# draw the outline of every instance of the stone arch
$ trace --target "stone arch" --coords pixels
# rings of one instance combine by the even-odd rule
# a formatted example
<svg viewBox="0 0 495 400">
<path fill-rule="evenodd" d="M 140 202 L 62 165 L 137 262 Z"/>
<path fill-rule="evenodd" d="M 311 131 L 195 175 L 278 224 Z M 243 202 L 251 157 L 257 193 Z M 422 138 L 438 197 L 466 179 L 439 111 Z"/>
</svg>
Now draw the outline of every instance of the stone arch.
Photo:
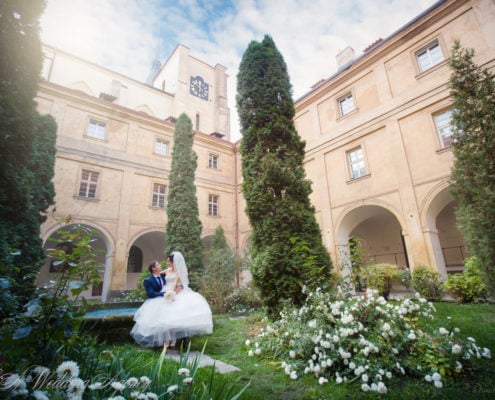
<svg viewBox="0 0 495 400">
<path fill-rule="evenodd" d="M 147 269 L 148 264 L 154 260 L 163 261 L 166 257 L 165 253 L 166 247 L 165 232 L 155 229 L 146 229 L 136 234 L 129 240 L 126 255 L 126 266 L 128 265 L 130 252 L 132 247 L 137 247 L 142 253 L 142 267 L 137 271 L 129 272 L 126 267 L 126 285 L 125 290 L 129 290 L 135 288 L 140 274 Z"/>
<path fill-rule="evenodd" d="M 67 230 L 73 226 L 80 225 L 95 231 L 94 240 L 92 246 L 96 254 L 96 262 L 104 266 L 100 273 L 102 280 L 101 287 L 92 287 L 87 291 L 82 294 L 85 298 L 101 299 L 105 301 L 108 294 L 109 280 L 112 263 L 112 257 L 114 250 L 114 243 L 112 237 L 105 228 L 93 223 L 81 222 L 78 223 L 72 222 L 64 224 L 57 224 L 50 227 L 43 236 L 43 247 L 46 251 L 56 245 L 50 239 L 59 237 L 58 230 Z M 54 271 L 51 270 L 52 265 L 52 261 L 48 256 L 39 273 L 37 283 L 41 286 L 45 284 L 51 277 Z"/>
<path fill-rule="evenodd" d="M 447 273 L 462 271 L 464 260 L 467 256 L 463 238 L 456 226 L 455 213 L 456 202 L 450 193 L 448 181 L 445 181 L 432 188 L 426 197 L 421 212 L 421 220 L 430 257 L 438 271 L 445 278 Z"/>
<path fill-rule="evenodd" d="M 389 263 L 396 264 L 403 267 L 409 267 L 409 262 L 406 245 L 404 228 L 405 224 L 399 213 L 392 207 L 384 202 L 374 201 L 362 203 L 358 206 L 350 207 L 342 212 L 337 224 L 337 264 L 341 266 L 345 274 L 349 273 L 350 264 L 349 247 L 349 241 L 351 237 L 359 237 L 362 241 L 366 256 L 367 264 L 378 263 Z"/>
</svg>

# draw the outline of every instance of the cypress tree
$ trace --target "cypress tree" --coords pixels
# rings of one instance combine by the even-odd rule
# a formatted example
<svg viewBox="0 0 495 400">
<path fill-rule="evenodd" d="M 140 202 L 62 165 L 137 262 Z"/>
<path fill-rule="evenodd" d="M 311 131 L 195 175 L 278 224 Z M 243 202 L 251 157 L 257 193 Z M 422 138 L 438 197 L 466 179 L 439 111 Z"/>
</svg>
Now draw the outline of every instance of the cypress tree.
<svg viewBox="0 0 495 400">
<path fill-rule="evenodd" d="M 237 101 L 242 137 L 241 145 L 243 183 L 242 189 L 246 204 L 246 210 L 252 228 L 251 247 L 253 260 L 251 267 L 254 282 L 260 290 L 263 301 L 272 316 L 276 316 L 285 299 L 296 305 L 301 305 L 305 297 L 302 289 L 304 285 L 314 288 L 328 284 L 331 271 L 331 260 L 322 243 L 321 233 L 309 197 L 312 190 L 310 181 L 306 179 L 303 166 L 305 145 L 296 131 L 293 121 L 295 112 L 292 97 L 292 90 L 285 62 L 271 37 L 265 36 L 262 42 L 251 41 L 242 58 L 237 78 Z"/>
<path fill-rule="evenodd" d="M 167 256 L 171 251 L 180 251 L 184 255 L 190 274 L 191 286 L 195 287 L 198 276 L 202 269 L 203 243 L 201 239 L 202 225 L 200 220 L 194 179 L 197 166 L 197 156 L 192 147 L 193 141 L 192 122 L 186 114 L 182 114 L 177 120 L 174 133 L 174 140 L 171 169 L 169 180 L 169 189 L 167 201 L 167 215 L 168 219 L 166 229 Z"/>
<path fill-rule="evenodd" d="M 38 115 L 34 100 L 37 90 L 42 59 L 41 44 L 39 37 L 39 18 L 45 6 L 45 2 L 41 0 L 5 0 L 0 3 L 0 179 L 0 265 L 5 271 L 1 274 L 24 282 L 21 293 L 28 295 L 34 288 L 35 278 L 31 275 L 38 271 L 44 255 L 40 238 L 40 225 L 44 220 L 43 214 L 53 202 L 54 190 L 52 182 L 54 161 L 56 126 L 52 117 Z"/>
<path fill-rule="evenodd" d="M 451 176 L 451 191 L 457 203 L 456 217 L 458 225 L 464 237 L 468 252 L 479 259 L 482 274 L 491 293 L 495 295 L 495 83 L 493 73 L 473 63 L 474 50 L 461 48 L 460 42 L 455 42 L 449 63 L 452 73 L 450 80 L 451 94 L 454 101 L 453 121 L 454 131 L 452 147 L 455 158 Z"/>
</svg>

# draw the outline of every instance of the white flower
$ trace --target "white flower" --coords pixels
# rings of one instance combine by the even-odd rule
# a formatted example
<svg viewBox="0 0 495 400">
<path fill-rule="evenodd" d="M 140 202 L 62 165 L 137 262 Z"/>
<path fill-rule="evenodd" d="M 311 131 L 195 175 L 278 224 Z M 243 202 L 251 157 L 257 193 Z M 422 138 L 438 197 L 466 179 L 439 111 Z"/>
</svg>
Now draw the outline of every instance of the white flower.
<svg viewBox="0 0 495 400">
<path fill-rule="evenodd" d="M 184 379 L 183 378 L 183 383 L 186 384 L 191 384 L 193 382 L 193 378 L 192 377 L 188 377 Z"/>
<path fill-rule="evenodd" d="M 40 390 L 36 390 L 32 393 L 33 395 L 33 397 L 37 400 L 49 400 L 49 399 L 48 395 L 44 392 Z"/>
<path fill-rule="evenodd" d="M 377 386 L 377 389 L 378 393 L 385 394 L 386 394 L 388 390 L 384 383 L 383 382 L 379 382 Z"/>
<path fill-rule="evenodd" d="M 385 332 L 390 331 L 391 327 L 390 326 L 388 323 L 384 323 L 382 327 L 382 331 Z"/>
<path fill-rule="evenodd" d="M 63 376 L 68 375 L 71 377 L 78 377 L 79 375 L 79 369 L 78 364 L 72 361 L 66 361 L 62 363 L 61 363 L 57 369 L 56 372 L 59 377 L 65 377 Z"/>
<path fill-rule="evenodd" d="M 473 343 L 477 341 L 472 337 L 468 337 L 467 339 L 472 342 L 473 342 Z"/>
<path fill-rule="evenodd" d="M 249 339 L 248 338 L 245 342 L 246 347 L 247 346 L 250 346 L 251 343 Z"/>
<path fill-rule="evenodd" d="M 356 367 L 355 363 L 354 362 L 350 362 L 349 367 L 351 369 L 355 369 Z"/>
<path fill-rule="evenodd" d="M 320 385 L 322 385 L 328 382 L 328 379 L 324 377 L 320 377 L 318 381 Z"/>
<path fill-rule="evenodd" d="M 436 388 L 442 388 L 443 386 L 443 385 L 442 381 L 438 380 L 437 380 L 433 382 L 435 383 L 434 384 Z"/>
<path fill-rule="evenodd" d="M 72 396 L 72 398 L 81 398 L 83 393 L 85 389 L 85 384 L 83 380 L 79 378 L 72 378 L 69 382 L 69 384 L 67 390 Z"/>
<path fill-rule="evenodd" d="M 294 380 L 298 379 L 298 377 L 296 371 L 292 371 L 290 375 L 290 378 Z"/>
<path fill-rule="evenodd" d="M 26 389 L 26 382 L 17 374 L 12 374 L 6 378 L 4 382 L 3 389 L 16 390 L 22 390 Z"/>
<path fill-rule="evenodd" d="M 448 335 L 449 333 L 449 331 L 443 327 L 440 327 L 439 330 L 440 334 L 444 335 Z"/>
<path fill-rule="evenodd" d="M 177 390 L 178 389 L 178 385 L 172 385 L 167 388 L 167 393 L 169 393 Z"/>
<path fill-rule="evenodd" d="M 452 353 L 455 354 L 460 354 L 462 351 L 462 349 L 460 345 L 456 344 L 455 343 L 452 347 Z"/>
<path fill-rule="evenodd" d="M 430 375 L 426 375 L 425 378 L 425 379 L 427 382 L 431 382 L 432 381 L 432 377 Z"/>
<path fill-rule="evenodd" d="M 415 340 L 416 338 L 416 336 L 414 332 L 410 332 L 408 336 L 406 337 L 410 340 Z"/>
<path fill-rule="evenodd" d="M 117 391 L 121 392 L 125 389 L 125 385 L 120 382 L 112 382 L 111 385 L 112 388 Z"/>
<path fill-rule="evenodd" d="M 289 354 L 290 358 L 294 359 L 296 356 L 296 352 L 294 350 L 290 350 Z"/>
<path fill-rule="evenodd" d="M 142 384 L 147 386 L 151 384 L 151 379 L 146 376 L 142 376 L 140 379 L 140 381 Z"/>
<path fill-rule="evenodd" d="M 483 348 L 482 356 L 486 358 L 491 359 L 491 353 L 490 349 L 486 348 Z"/>
<path fill-rule="evenodd" d="M 50 373 L 50 369 L 46 367 L 42 366 L 36 366 L 33 370 L 33 372 L 37 375 L 42 376 L 47 374 Z"/>
<path fill-rule="evenodd" d="M 146 393 L 148 399 L 151 400 L 158 400 L 158 396 L 154 393 L 153 392 L 150 392 Z"/>
<path fill-rule="evenodd" d="M 387 371 L 386 374 L 385 374 L 388 379 L 391 379 L 392 377 L 392 373 L 389 371 Z"/>
<path fill-rule="evenodd" d="M 255 354 L 258 355 L 262 353 L 260 352 L 262 352 L 260 348 L 256 348 L 255 350 Z"/>
<path fill-rule="evenodd" d="M 254 356 L 254 352 L 251 350 L 249 350 L 248 355 L 250 357 Z"/>
<path fill-rule="evenodd" d="M 190 375 L 190 370 L 186 368 L 181 368 L 178 370 L 178 374 L 182 376 L 186 376 L 186 377 Z"/>
<path fill-rule="evenodd" d="M 91 384 L 87 387 L 91 390 L 98 390 L 103 388 L 103 383 L 99 382 L 96 382 Z"/>
<path fill-rule="evenodd" d="M 118 396 L 108 398 L 107 400 L 127 400 L 122 396 L 118 395 Z"/>
<path fill-rule="evenodd" d="M 441 376 L 438 372 L 434 372 L 436 373 L 433 373 L 432 377 L 433 381 L 439 381 L 441 380 Z"/>
<path fill-rule="evenodd" d="M 362 381 L 366 383 L 367 381 L 368 383 L 369 378 L 367 374 L 363 374 L 361 377 Z"/>
<path fill-rule="evenodd" d="M 341 384 L 343 380 L 342 379 L 339 375 L 336 379 L 336 383 L 339 384 Z"/>
<path fill-rule="evenodd" d="M 366 392 L 370 390 L 370 386 L 366 383 L 363 383 L 361 386 L 361 390 Z"/>
<path fill-rule="evenodd" d="M 316 320 L 312 320 L 308 322 L 308 326 L 311 328 L 313 328 L 313 329 L 317 327 L 317 322 Z"/>
<path fill-rule="evenodd" d="M 132 378 L 128 378 L 125 384 L 126 384 L 127 387 L 134 387 L 138 385 L 139 383 L 138 379 L 135 377 L 130 377 Z"/>
</svg>

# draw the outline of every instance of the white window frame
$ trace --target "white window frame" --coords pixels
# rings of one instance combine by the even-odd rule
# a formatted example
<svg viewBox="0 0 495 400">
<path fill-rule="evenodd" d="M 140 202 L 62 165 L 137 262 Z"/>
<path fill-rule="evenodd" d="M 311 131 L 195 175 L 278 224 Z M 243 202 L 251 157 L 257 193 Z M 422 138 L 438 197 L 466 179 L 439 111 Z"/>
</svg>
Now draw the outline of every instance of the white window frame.
<svg viewBox="0 0 495 400">
<path fill-rule="evenodd" d="M 350 180 L 358 179 L 367 175 L 366 162 L 365 157 L 364 150 L 362 146 L 358 146 L 351 149 L 346 152 L 346 158 L 348 163 L 350 176 Z"/>
<path fill-rule="evenodd" d="M 446 59 L 443 53 L 442 48 L 438 39 L 436 39 L 420 49 L 421 50 L 416 51 L 415 55 L 420 74 L 428 70 L 441 63 Z"/>
<path fill-rule="evenodd" d="M 94 139 L 105 140 L 106 138 L 106 123 L 100 120 L 95 119 L 91 118 L 88 122 L 86 133 L 86 136 Z"/>
<path fill-rule="evenodd" d="M 435 114 L 433 116 L 435 127 L 440 143 L 441 148 L 450 148 L 452 141 L 453 130 L 452 115 L 452 108 Z"/>
<path fill-rule="evenodd" d="M 218 216 L 219 214 L 219 195 L 209 194 L 208 203 L 208 215 L 213 216 Z"/>
<path fill-rule="evenodd" d="M 342 96 L 337 99 L 339 114 L 342 117 L 349 114 L 350 113 L 356 109 L 356 105 L 353 97 L 352 92 L 349 92 Z"/>
<path fill-rule="evenodd" d="M 96 199 L 98 192 L 98 184 L 100 173 L 98 172 L 86 169 L 82 169 L 80 178 L 79 183 L 78 193 L 77 197 L 87 199 Z"/>
<path fill-rule="evenodd" d="M 152 202 L 152 206 L 153 208 L 157 208 L 164 209 L 166 206 L 167 185 L 159 183 L 154 183 L 153 186 Z"/>
<path fill-rule="evenodd" d="M 169 141 L 166 140 L 162 138 L 156 137 L 155 139 L 154 150 L 155 154 L 156 154 L 164 156 L 168 156 L 169 154 Z"/>
<path fill-rule="evenodd" d="M 218 169 L 219 167 L 219 156 L 216 154 L 210 153 L 208 159 L 208 167 L 214 169 Z"/>
</svg>

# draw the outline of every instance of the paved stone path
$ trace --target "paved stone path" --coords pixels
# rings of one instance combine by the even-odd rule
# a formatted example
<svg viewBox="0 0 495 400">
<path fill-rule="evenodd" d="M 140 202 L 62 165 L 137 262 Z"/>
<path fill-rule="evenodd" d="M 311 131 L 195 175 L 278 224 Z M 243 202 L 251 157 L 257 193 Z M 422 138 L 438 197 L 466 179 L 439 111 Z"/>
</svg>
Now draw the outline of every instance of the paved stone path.
<svg viewBox="0 0 495 400">
<path fill-rule="evenodd" d="M 223 362 L 212 358 L 204 354 L 201 356 L 201 353 L 197 351 L 191 351 L 189 354 L 189 359 L 190 361 L 194 360 L 200 356 L 199 365 L 200 367 L 216 365 L 214 366 L 219 373 L 224 374 L 237 371 L 240 371 L 240 369 L 236 367 Z M 176 361 L 180 361 L 180 354 L 178 350 L 174 349 L 167 349 L 166 357 L 170 358 Z"/>
</svg>

